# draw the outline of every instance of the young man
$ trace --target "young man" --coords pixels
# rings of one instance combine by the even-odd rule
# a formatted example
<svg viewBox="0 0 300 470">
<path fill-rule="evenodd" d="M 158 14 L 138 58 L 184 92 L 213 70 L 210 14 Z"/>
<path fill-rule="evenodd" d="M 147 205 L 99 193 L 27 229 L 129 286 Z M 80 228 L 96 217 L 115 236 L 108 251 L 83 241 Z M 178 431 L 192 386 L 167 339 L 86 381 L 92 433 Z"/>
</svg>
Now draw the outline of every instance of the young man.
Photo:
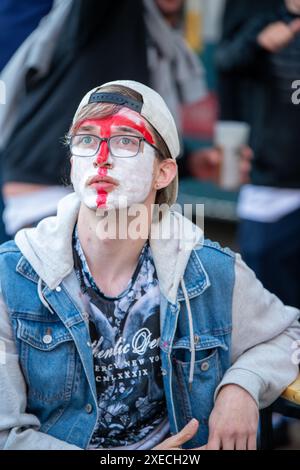
<svg viewBox="0 0 300 470">
<path fill-rule="evenodd" d="M 179 153 L 179 143 L 175 123 L 162 98 L 150 88 L 134 81 L 119 81 L 103 85 L 87 93 L 76 112 L 69 134 L 74 192 L 60 202 L 57 217 L 45 218 L 36 228 L 19 231 L 14 241 L 3 245 L 0 252 L 1 294 L 0 334 L 3 353 L 1 362 L 0 445 L 6 449 L 93 449 L 101 448 L 155 449 L 194 448 L 205 446 L 209 449 L 255 449 L 259 408 L 269 405 L 296 376 L 298 368 L 291 359 L 293 341 L 299 337 L 298 310 L 285 306 L 265 289 L 237 255 L 203 239 L 203 232 L 178 213 L 166 210 L 159 216 L 153 210 L 153 203 L 172 205 L 177 193 L 176 158 Z M 106 216 L 115 215 L 117 233 L 107 236 Z M 134 229 L 134 209 L 144 209 L 144 217 Z"/>
</svg>

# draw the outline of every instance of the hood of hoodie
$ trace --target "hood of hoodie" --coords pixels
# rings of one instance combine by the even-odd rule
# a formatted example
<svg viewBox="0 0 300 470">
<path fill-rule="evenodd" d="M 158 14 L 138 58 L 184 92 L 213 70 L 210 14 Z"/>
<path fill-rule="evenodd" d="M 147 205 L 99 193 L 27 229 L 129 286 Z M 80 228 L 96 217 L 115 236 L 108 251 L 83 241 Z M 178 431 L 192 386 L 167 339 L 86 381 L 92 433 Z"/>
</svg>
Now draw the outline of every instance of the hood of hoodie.
<svg viewBox="0 0 300 470">
<path fill-rule="evenodd" d="M 31 265 L 39 277 L 51 289 L 55 289 L 72 271 L 74 266 L 72 248 L 72 240 L 73 230 L 77 220 L 80 206 L 80 201 L 74 192 L 64 198 L 59 202 L 56 216 L 45 218 L 34 228 L 20 230 L 16 235 L 15 241 L 21 252 Z M 159 222 L 152 224 L 149 238 L 161 291 L 170 302 L 175 303 L 178 287 L 184 273 L 191 251 L 196 245 L 200 245 L 203 239 L 203 231 L 189 220 L 177 212 L 167 211 Z"/>
</svg>

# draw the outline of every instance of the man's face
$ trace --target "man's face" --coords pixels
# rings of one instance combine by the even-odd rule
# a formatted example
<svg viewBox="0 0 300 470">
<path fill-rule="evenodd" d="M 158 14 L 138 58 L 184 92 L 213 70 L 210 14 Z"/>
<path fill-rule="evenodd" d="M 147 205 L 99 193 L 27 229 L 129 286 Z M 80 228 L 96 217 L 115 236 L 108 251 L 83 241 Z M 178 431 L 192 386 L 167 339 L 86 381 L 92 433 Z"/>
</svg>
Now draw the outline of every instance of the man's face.
<svg viewBox="0 0 300 470">
<path fill-rule="evenodd" d="M 72 156 L 72 167 L 71 178 L 75 191 L 83 203 L 91 209 L 103 208 L 108 209 L 118 209 L 129 207 L 133 204 L 144 202 L 151 191 L 154 171 L 155 151 L 151 146 L 142 141 L 140 145 L 140 151 L 135 157 L 121 158 L 114 157 L 110 154 L 107 142 L 102 141 L 97 154 L 91 157 Z M 143 137 L 150 143 L 155 145 L 153 136 L 149 130 L 149 125 L 138 113 L 123 107 L 118 113 L 103 119 L 90 118 L 81 122 L 76 134 L 84 134 L 97 136 L 103 138 L 119 135 L 130 135 Z"/>
<path fill-rule="evenodd" d="M 299 15 L 300 15 L 300 0 L 285 0 L 286 6 L 289 11 L 294 14 Z"/>
</svg>

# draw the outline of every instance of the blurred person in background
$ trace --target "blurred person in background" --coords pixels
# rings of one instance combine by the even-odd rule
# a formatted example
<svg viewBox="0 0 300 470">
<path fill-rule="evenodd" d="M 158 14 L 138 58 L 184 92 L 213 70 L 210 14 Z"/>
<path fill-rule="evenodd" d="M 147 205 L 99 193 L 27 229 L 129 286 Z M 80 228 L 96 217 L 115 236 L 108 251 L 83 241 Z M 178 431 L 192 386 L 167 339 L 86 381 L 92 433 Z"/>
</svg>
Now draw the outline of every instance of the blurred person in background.
<svg viewBox="0 0 300 470">
<path fill-rule="evenodd" d="M 235 81 L 240 83 L 241 95 L 232 93 L 237 100 L 232 106 L 233 114 L 225 114 L 231 106 L 223 107 L 223 118 L 247 120 L 252 126 L 251 144 L 254 154 L 250 177 L 252 182 L 241 189 L 238 210 L 241 221 L 239 234 L 241 251 L 244 258 L 267 288 L 279 296 L 281 300 L 297 307 L 300 307 L 299 273 L 298 267 L 300 256 L 300 134 L 298 129 L 300 118 L 300 106 L 293 103 L 292 98 L 294 91 L 291 84 L 300 77 L 300 0 L 286 0 L 272 6 L 269 10 L 258 13 L 249 19 L 244 18 L 239 25 L 223 38 L 216 55 L 217 65 L 223 76 L 235 74 Z M 234 2 L 228 1 L 228 14 Z M 232 97 L 227 92 L 227 100 Z M 264 8 L 264 3 L 258 9 Z"/>
<path fill-rule="evenodd" d="M 21 2 L 18 0 L 2 0 L 0 4 L 0 48 L 1 52 L 0 59 L 0 73 L 18 48 L 26 38 L 37 26 L 41 18 L 48 13 L 52 6 L 53 0 L 42 0 L 38 2 L 35 0 L 30 0 L 25 2 Z M 0 243 L 4 242 L 7 238 L 2 218 L 3 210 L 2 190 L 0 190 Z M 2 175 L 0 169 L 0 185 L 1 183 Z"/>
<path fill-rule="evenodd" d="M 132 78 L 145 83 L 149 81 L 147 63 L 145 30 L 142 3 L 136 0 L 97 1 L 93 0 L 55 0 L 51 9 L 32 33 L 25 41 L 5 68 L 0 78 L 7 83 L 7 105 L 0 110 L 0 124 L 3 129 L 0 138 L 1 157 L 3 164 L 3 191 L 6 205 L 4 215 L 7 232 L 12 236 L 20 227 L 34 225 L 44 216 L 55 214 L 58 201 L 69 192 L 69 163 L 62 140 L 68 128 L 77 102 L 86 91 L 100 82 L 112 80 L 116 77 L 127 79 Z M 127 54 L 120 48 L 125 43 Z M 105 56 L 105 68 L 101 59 Z M 53 120 L 53 116 L 60 117 Z"/>
<path fill-rule="evenodd" d="M 163 96 L 174 115 L 178 129 L 182 138 L 181 105 L 195 103 L 206 97 L 208 92 L 205 73 L 200 58 L 189 46 L 184 38 L 184 23 L 186 11 L 186 0 L 144 0 L 145 14 L 145 19 L 147 30 L 147 52 L 151 86 Z M 220 162 L 221 156 L 218 150 L 211 148 L 192 151 L 187 150 L 183 139 L 181 156 L 178 160 L 179 177 L 191 176 L 201 179 L 214 179 Z"/>
<path fill-rule="evenodd" d="M 205 98 L 208 92 L 205 73 L 201 60 L 196 53 L 191 50 L 184 38 L 184 23 L 187 5 L 185 0 L 144 0 L 145 12 L 145 19 L 147 28 L 148 60 L 151 86 L 163 96 L 175 117 L 178 128 L 180 132 L 182 127 L 181 118 L 181 105 L 198 102 Z M 222 159 L 222 153 L 219 148 L 211 147 L 191 151 L 186 148 L 183 138 L 182 156 L 178 160 L 179 177 L 186 177 L 190 176 L 201 180 L 209 180 L 217 182 L 219 178 L 219 170 Z M 240 175 L 241 184 L 248 180 L 252 151 L 247 147 L 243 147 L 241 150 Z"/>
<path fill-rule="evenodd" d="M 146 27 L 147 51 L 149 74 L 149 79 L 151 86 L 163 96 L 175 117 L 178 130 L 181 131 L 182 127 L 181 118 L 181 105 L 199 101 L 207 95 L 207 86 L 206 82 L 205 71 L 199 58 L 195 52 L 190 48 L 184 38 L 184 24 L 186 0 L 144 0 L 144 15 Z"/>
<path fill-rule="evenodd" d="M 221 38 L 217 50 L 215 63 L 216 67 L 219 105 L 219 118 L 222 120 L 227 120 L 247 122 L 251 127 L 251 137 L 250 144 L 252 148 L 254 147 L 253 138 L 254 140 L 256 126 L 261 127 L 260 117 L 261 109 L 258 105 L 263 97 L 264 90 L 260 83 L 259 76 L 259 70 L 255 67 L 247 68 L 227 66 L 223 63 L 222 56 L 223 52 L 234 43 L 235 38 L 245 27 L 247 23 L 263 13 L 272 13 L 282 4 L 282 0 L 247 0 L 226 0 L 224 8 L 221 29 Z"/>
</svg>

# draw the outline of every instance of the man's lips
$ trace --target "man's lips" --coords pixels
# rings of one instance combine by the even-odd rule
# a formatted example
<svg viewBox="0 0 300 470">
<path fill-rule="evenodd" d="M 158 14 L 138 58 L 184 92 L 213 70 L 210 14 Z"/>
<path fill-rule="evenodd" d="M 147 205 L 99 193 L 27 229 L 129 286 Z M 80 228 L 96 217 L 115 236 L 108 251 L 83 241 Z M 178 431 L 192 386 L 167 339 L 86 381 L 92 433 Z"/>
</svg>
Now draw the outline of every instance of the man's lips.
<svg viewBox="0 0 300 470">
<path fill-rule="evenodd" d="M 117 186 L 118 184 L 116 180 L 108 176 L 103 176 L 97 175 L 88 179 L 87 184 L 88 186 L 92 186 L 97 184 L 107 184 Z"/>
<path fill-rule="evenodd" d="M 96 176 L 90 177 L 87 181 L 87 186 L 94 188 L 97 192 L 106 191 L 104 192 L 111 191 L 118 185 L 117 181 L 112 178 L 108 176 L 94 175 Z"/>
</svg>

